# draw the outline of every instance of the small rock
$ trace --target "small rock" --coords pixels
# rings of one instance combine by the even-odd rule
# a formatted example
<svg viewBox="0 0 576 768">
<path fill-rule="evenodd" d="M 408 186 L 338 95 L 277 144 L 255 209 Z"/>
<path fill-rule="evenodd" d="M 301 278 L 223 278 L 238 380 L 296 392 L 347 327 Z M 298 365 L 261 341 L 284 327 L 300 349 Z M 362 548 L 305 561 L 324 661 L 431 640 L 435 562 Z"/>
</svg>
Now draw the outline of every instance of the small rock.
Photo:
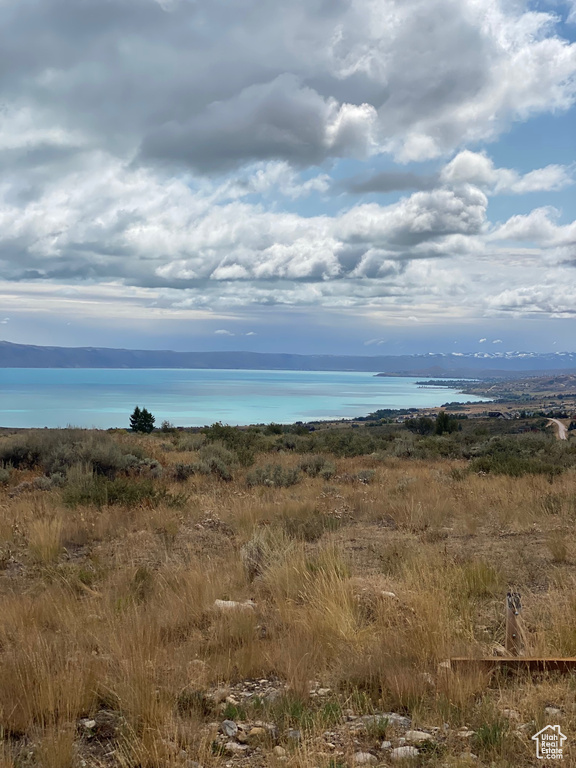
<svg viewBox="0 0 576 768">
<path fill-rule="evenodd" d="M 384 713 L 379 716 L 379 719 L 387 719 L 390 724 L 396 726 L 405 728 L 409 728 L 411 724 L 411 721 L 409 717 L 403 716 L 397 713 L 392 712 L 390 713 Z"/>
<path fill-rule="evenodd" d="M 287 753 L 285 749 L 281 746 L 275 746 L 273 750 L 273 754 L 277 757 L 280 758 L 285 757 Z"/>
<path fill-rule="evenodd" d="M 219 688 L 214 691 L 210 696 L 210 697 L 215 704 L 218 704 L 225 701 L 229 693 L 228 689 L 223 688 Z"/>
<path fill-rule="evenodd" d="M 221 732 L 227 737 L 232 738 L 236 737 L 238 730 L 238 726 L 234 721 L 230 720 L 225 720 L 221 723 L 220 728 Z"/>
<path fill-rule="evenodd" d="M 268 731 L 266 728 L 259 726 L 253 726 L 249 731 L 247 735 L 250 742 L 261 742 L 268 737 Z"/>
<path fill-rule="evenodd" d="M 252 600 L 248 600 L 240 602 L 228 600 L 221 600 L 217 599 L 214 603 L 214 607 L 219 610 L 225 612 L 248 610 L 253 611 L 256 605 Z"/>
<path fill-rule="evenodd" d="M 503 709 L 503 715 L 507 718 L 511 720 L 520 721 L 521 717 L 519 712 L 513 709 L 509 709 L 505 708 L 507 709 Z"/>
<path fill-rule="evenodd" d="M 462 729 L 458 731 L 458 735 L 462 738 L 468 738 L 472 737 L 475 733 L 476 732 L 472 730 Z"/>
<path fill-rule="evenodd" d="M 392 748 L 392 742 L 388 741 L 383 741 L 380 748 L 382 749 L 380 750 L 388 750 Z"/>
<path fill-rule="evenodd" d="M 460 759 L 470 762 L 478 760 L 478 756 L 470 752 L 464 752 L 459 755 Z"/>
<path fill-rule="evenodd" d="M 87 731 L 92 731 L 96 726 L 96 720 L 92 719 L 84 719 L 80 721 L 80 722 L 83 728 Z"/>
<path fill-rule="evenodd" d="M 301 731 L 297 729 L 290 729 L 287 733 L 287 738 L 293 741 L 297 742 L 301 741 L 302 737 Z"/>
<path fill-rule="evenodd" d="M 225 751 L 231 754 L 239 754 L 243 753 L 248 749 L 248 745 L 239 744 L 233 741 L 228 741 L 224 746 Z"/>
<path fill-rule="evenodd" d="M 381 596 L 392 599 L 397 599 L 397 597 L 395 593 L 390 591 L 383 591 L 379 594 L 381 594 Z"/>
<path fill-rule="evenodd" d="M 354 754 L 353 759 L 354 764 L 359 765 L 368 765 L 377 763 L 377 758 L 370 753 L 366 752 L 358 752 Z"/>
<path fill-rule="evenodd" d="M 414 743 L 417 743 L 430 740 L 433 738 L 429 733 L 417 730 L 408 730 L 405 734 L 406 741 Z"/>
<path fill-rule="evenodd" d="M 330 694 L 331 693 L 331 689 L 329 688 L 320 688 L 317 690 L 317 694 L 320 696 L 326 696 Z"/>
<path fill-rule="evenodd" d="M 544 711 L 549 717 L 556 718 L 561 716 L 562 714 L 562 710 L 556 707 L 551 706 L 547 706 Z"/>
<path fill-rule="evenodd" d="M 433 677 L 430 673 L 426 672 L 422 672 L 420 676 L 423 682 L 427 685 L 431 687 L 435 687 L 435 681 Z"/>
<path fill-rule="evenodd" d="M 391 756 L 392 761 L 397 762 L 408 759 L 417 757 L 419 753 L 418 749 L 412 746 L 403 746 L 392 749 Z"/>
<path fill-rule="evenodd" d="M 524 723 L 520 725 L 516 728 L 516 731 L 522 734 L 532 731 L 536 730 L 535 726 L 536 726 L 535 722 L 533 721 L 529 721 L 531 722 Z"/>
</svg>

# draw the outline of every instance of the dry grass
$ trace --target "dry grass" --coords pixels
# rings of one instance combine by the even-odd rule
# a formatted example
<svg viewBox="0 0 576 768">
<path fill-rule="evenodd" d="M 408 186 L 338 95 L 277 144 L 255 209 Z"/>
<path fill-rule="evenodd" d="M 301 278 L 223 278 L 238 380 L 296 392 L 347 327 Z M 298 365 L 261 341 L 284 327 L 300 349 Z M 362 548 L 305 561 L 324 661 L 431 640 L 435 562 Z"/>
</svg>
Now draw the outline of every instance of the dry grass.
<svg viewBox="0 0 576 768">
<path fill-rule="evenodd" d="M 494 643 L 503 643 L 503 596 L 509 587 L 522 592 L 528 641 L 533 653 L 576 655 L 576 584 L 569 559 L 575 519 L 576 473 L 570 470 L 550 483 L 545 476 L 468 476 L 461 461 L 365 457 L 336 460 L 333 478 L 304 475 L 298 486 L 246 488 L 245 470 L 237 469 L 233 483 L 211 475 L 193 475 L 185 482 L 159 481 L 167 494 L 185 491 L 188 501 L 176 508 L 165 501 L 65 508 L 58 490 L 10 499 L 6 488 L 0 495 L 0 768 L 13 768 L 29 751 L 43 768 L 74 768 L 82 754 L 87 766 L 118 765 L 128 768 L 183 765 L 192 758 L 207 767 L 223 764 L 228 759 L 212 752 L 209 722 L 221 714 L 202 697 L 211 688 L 248 679 L 276 676 L 288 686 L 291 723 L 310 710 L 309 738 L 289 756 L 289 766 L 331 765 L 314 746 L 329 717 L 309 702 L 310 680 L 320 681 L 334 691 L 333 707 L 410 712 L 416 725 L 470 727 L 477 731 L 478 765 L 531 765 L 531 745 L 509 737 L 502 710 L 517 709 L 523 723 L 545 724 L 544 706 L 562 707 L 567 734 L 576 733 L 576 688 L 570 680 L 489 682 L 482 674 L 455 677 L 437 666 L 451 655 L 492 653 Z M 88 752 L 77 723 L 103 710 L 116 713 L 119 724 L 112 737 L 114 759 Z M 202 440 L 183 442 L 183 451 L 163 451 L 160 439 L 139 437 L 138 443 L 165 466 L 194 459 Z M 254 600 L 257 609 L 224 613 L 215 609 L 214 600 Z M 448 735 L 442 761 L 456 766 L 462 743 Z M 299 456 L 280 453 L 273 460 L 285 468 L 296 468 Z M 288 722 L 285 714 L 270 711 L 261 716 Z M 129 451 L 130 437 L 116 438 Z M 424 764 L 439 765 L 432 754 Z"/>
</svg>

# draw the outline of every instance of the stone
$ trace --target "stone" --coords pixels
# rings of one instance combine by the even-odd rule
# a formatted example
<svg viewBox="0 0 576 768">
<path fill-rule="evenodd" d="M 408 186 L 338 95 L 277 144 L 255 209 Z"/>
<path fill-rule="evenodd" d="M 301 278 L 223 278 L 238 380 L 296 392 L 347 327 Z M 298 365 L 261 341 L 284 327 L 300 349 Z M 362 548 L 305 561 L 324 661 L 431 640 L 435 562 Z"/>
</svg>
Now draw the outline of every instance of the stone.
<svg viewBox="0 0 576 768">
<path fill-rule="evenodd" d="M 229 693 L 228 689 L 223 688 L 219 688 L 214 691 L 210 696 L 210 697 L 214 703 L 218 704 L 225 701 Z"/>
<path fill-rule="evenodd" d="M 273 750 L 273 754 L 277 757 L 280 758 L 285 757 L 287 753 L 285 748 L 281 746 L 275 746 Z"/>
<path fill-rule="evenodd" d="M 407 742 L 418 743 L 431 740 L 432 738 L 431 734 L 422 731 L 416 730 L 410 730 L 405 733 L 405 738 Z"/>
<path fill-rule="evenodd" d="M 391 751 L 390 755 L 393 762 L 398 762 L 409 759 L 417 757 L 419 753 L 418 749 L 412 746 L 403 746 L 395 748 Z"/>
<path fill-rule="evenodd" d="M 83 719 L 80 721 L 83 728 L 87 731 L 92 731 L 96 726 L 97 725 L 96 720 L 92 719 Z"/>
<path fill-rule="evenodd" d="M 397 713 L 391 712 L 389 713 L 384 713 L 378 716 L 379 720 L 380 719 L 386 718 L 391 726 L 392 725 L 404 728 L 409 728 L 411 724 L 410 718 Z"/>
<path fill-rule="evenodd" d="M 269 733 L 267 729 L 263 727 L 259 726 L 253 726 L 249 731 L 247 735 L 249 742 L 262 742 L 268 737 Z"/>
<path fill-rule="evenodd" d="M 302 737 L 301 731 L 297 729 L 290 729 L 287 733 L 287 738 L 293 741 L 297 742 L 301 741 Z"/>
<path fill-rule="evenodd" d="M 355 765 L 369 765 L 377 763 L 377 758 L 370 753 L 366 752 L 356 752 L 353 757 L 353 761 Z"/>
<path fill-rule="evenodd" d="M 238 730 L 238 726 L 234 721 L 230 720 L 225 720 L 221 723 L 220 728 L 221 732 L 227 737 L 232 738 L 236 737 Z"/>
<path fill-rule="evenodd" d="M 546 715 L 553 718 L 557 718 L 561 716 L 562 714 L 562 710 L 556 707 L 552 706 L 546 706 L 544 712 L 545 710 Z"/>
<path fill-rule="evenodd" d="M 469 738 L 475 735 L 475 731 L 472 730 L 462 729 L 458 731 L 458 735 L 462 738 Z"/>
<path fill-rule="evenodd" d="M 512 720 L 519 722 L 521 718 L 520 713 L 516 710 L 507 708 L 502 711 L 504 716 L 509 719 Z"/>
<path fill-rule="evenodd" d="M 228 600 L 222 600 L 216 599 L 213 606 L 218 610 L 224 612 L 230 612 L 248 610 L 253 611 L 257 605 L 252 600 L 248 600 L 240 602 Z"/>
<path fill-rule="evenodd" d="M 388 750 L 392 748 L 392 742 L 386 740 L 381 743 L 380 749 L 383 750 Z"/>
<path fill-rule="evenodd" d="M 234 741 L 228 741 L 224 746 L 225 751 L 230 754 L 241 754 L 248 750 L 248 745 L 239 744 Z"/>
</svg>

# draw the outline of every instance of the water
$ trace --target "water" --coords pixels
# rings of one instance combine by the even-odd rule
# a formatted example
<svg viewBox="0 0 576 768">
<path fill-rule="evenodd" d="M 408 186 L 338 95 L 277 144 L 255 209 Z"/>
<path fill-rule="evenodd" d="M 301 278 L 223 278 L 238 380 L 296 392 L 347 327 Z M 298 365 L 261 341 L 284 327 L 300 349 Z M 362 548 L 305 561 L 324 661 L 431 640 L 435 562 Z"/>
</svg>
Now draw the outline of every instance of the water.
<svg viewBox="0 0 576 768">
<path fill-rule="evenodd" d="M 415 378 L 378 378 L 373 373 L 341 372 L 211 370 L 150 369 L 0 369 L 0 427 L 63 427 L 69 425 L 91 428 L 127 427 L 129 416 L 135 406 L 145 407 L 155 415 L 157 427 L 165 419 L 179 426 L 201 426 L 219 421 L 232 425 L 276 422 L 281 423 L 362 416 L 381 408 L 434 407 L 448 401 L 480 401 L 478 397 L 458 394 L 454 389 L 418 388 Z"/>
</svg>

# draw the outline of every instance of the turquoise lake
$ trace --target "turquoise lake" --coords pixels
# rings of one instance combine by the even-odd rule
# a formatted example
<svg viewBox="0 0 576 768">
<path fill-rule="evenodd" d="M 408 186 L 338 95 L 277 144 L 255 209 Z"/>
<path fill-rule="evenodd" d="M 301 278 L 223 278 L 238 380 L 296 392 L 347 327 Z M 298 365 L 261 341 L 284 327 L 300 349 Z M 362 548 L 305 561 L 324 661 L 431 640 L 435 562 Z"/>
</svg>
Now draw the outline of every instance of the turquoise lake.
<svg viewBox="0 0 576 768">
<path fill-rule="evenodd" d="M 342 372 L 154 369 L 0 369 L 0 427 L 63 427 L 70 425 L 89 428 L 127 427 L 129 415 L 137 404 L 155 414 L 157 427 L 165 419 L 179 426 L 201 426 L 220 421 L 231 425 L 347 418 L 362 416 L 381 408 L 434 407 L 450 401 L 479 401 L 483 398 L 460 394 L 449 388 L 419 388 L 416 378 L 378 378 L 372 373 Z"/>
</svg>

